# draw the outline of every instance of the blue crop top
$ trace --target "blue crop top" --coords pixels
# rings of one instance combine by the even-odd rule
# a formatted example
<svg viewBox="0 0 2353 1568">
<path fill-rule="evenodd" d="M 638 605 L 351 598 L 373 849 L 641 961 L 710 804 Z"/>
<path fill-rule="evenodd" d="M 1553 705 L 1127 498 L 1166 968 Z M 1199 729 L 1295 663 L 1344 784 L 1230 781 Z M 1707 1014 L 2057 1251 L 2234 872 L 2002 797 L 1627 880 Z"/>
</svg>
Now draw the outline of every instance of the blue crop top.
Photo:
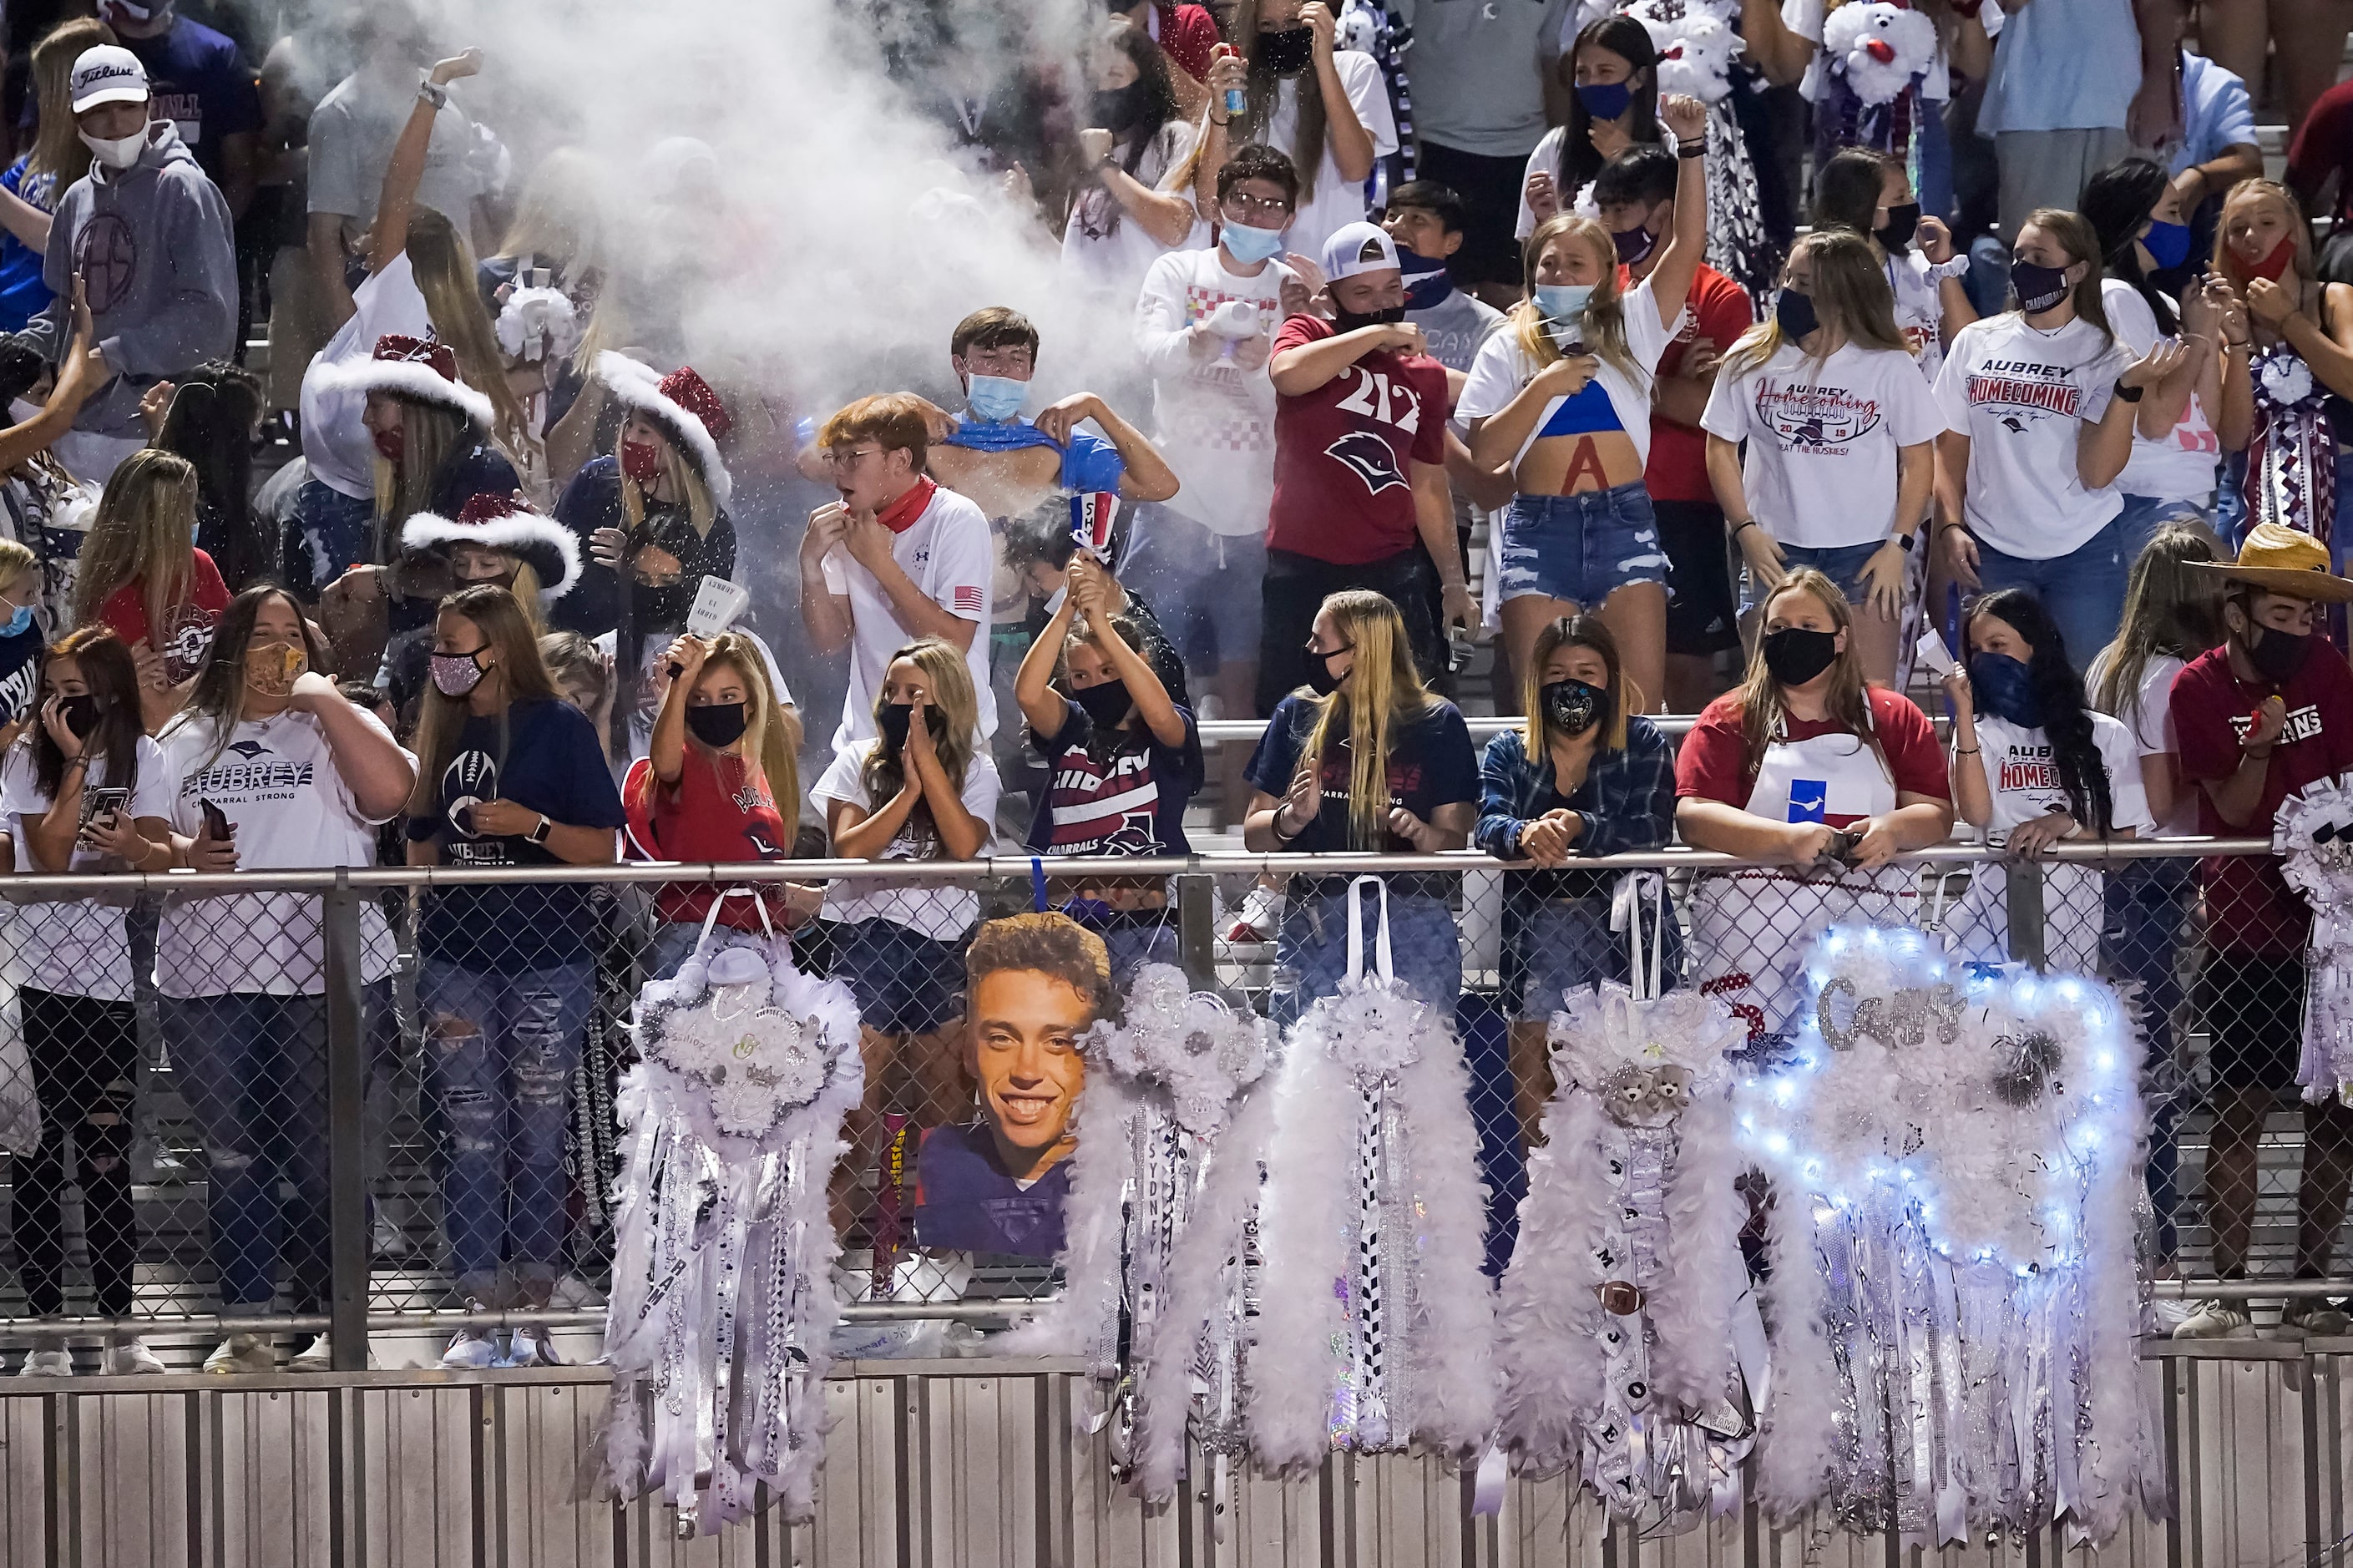
<svg viewBox="0 0 2353 1568">
<path fill-rule="evenodd" d="M 1561 437 L 1608 431 L 1622 431 L 1624 427 L 1610 398 L 1598 377 L 1588 382 L 1581 391 L 1560 401 L 1535 434 L 1540 437 Z"/>
</svg>

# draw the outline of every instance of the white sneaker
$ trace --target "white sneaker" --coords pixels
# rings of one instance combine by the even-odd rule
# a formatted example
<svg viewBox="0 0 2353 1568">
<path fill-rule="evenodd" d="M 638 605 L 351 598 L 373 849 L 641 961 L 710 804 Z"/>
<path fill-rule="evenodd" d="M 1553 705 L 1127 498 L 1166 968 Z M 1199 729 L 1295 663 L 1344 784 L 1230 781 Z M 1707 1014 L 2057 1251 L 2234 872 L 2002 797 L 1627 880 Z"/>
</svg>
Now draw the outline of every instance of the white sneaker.
<svg viewBox="0 0 2353 1568">
<path fill-rule="evenodd" d="M 289 1361 L 290 1370 L 301 1372 L 325 1372 L 332 1368 L 331 1335 L 322 1332 L 314 1336 L 309 1343 Z"/>
<path fill-rule="evenodd" d="M 63 1345 L 35 1348 L 28 1352 L 16 1375 L 25 1378 L 47 1377 L 69 1377 L 74 1373 L 70 1353 Z"/>
<path fill-rule="evenodd" d="M 553 1345 L 551 1332 L 543 1325 L 525 1325 L 514 1329 L 511 1333 L 509 1353 L 501 1364 L 515 1368 L 554 1366 L 564 1364 Z"/>
<path fill-rule="evenodd" d="M 142 1340 L 135 1335 L 106 1345 L 101 1359 L 101 1371 L 104 1375 L 161 1374 L 166 1372 L 165 1366 Z"/>
<path fill-rule="evenodd" d="M 1273 940 L 1279 931 L 1285 902 L 1284 894 L 1264 886 L 1254 886 L 1248 895 L 1227 933 L 1229 942 L 1261 942 Z"/>
<path fill-rule="evenodd" d="M 375 1259 L 395 1260 L 406 1258 L 413 1249 L 413 1244 L 405 1230 L 394 1220 L 382 1205 L 375 1210 L 372 1229 L 372 1250 Z"/>
<path fill-rule="evenodd" d="M 606 1297 L 586 1279 L 574 1273 L 567 1272 L 559 1278 L 553 1288 L 549 1303 L 552 1308 L 569 1310 L 586 1310 L 605 1308 L 607 1304 Z"/>
<path fill-rule="evenodd" d="M 2250 1338 L 2249 1316 L 2242 1304 L 2218 1299 L 2204 1301 L 2172 1331 L 2175 1339 Z"/>
<path fill-rule="evenodd" d="M 440 1366 L 455 1370 L 485 1370 L 497 1365 L 501 1358 L 495 1337 L 488 1331 L 469 1329 L 459 1332 L 440 1358 Z"/>
<path fill-rule="evenodd" d="M 209 1373 L 230 1374 L 275 1373 L 277 1365 L 274 1351 L 256 1335 L 239 1333 L 228 1336 L 204 1362 L 203 1370 Z"/>
</svg>

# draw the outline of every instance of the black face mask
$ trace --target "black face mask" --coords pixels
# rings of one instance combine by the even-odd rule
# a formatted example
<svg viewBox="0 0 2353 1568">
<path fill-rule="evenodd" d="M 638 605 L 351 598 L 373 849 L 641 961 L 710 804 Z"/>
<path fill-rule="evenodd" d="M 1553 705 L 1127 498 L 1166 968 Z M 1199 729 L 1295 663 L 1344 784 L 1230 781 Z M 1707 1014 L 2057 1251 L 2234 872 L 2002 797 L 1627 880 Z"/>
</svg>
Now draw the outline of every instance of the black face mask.
<svg viewBox="0 0 2353 1568">
<path fill-rule="evenodd" d="M 62 699 L 59 703 L 60 715 L 69 731 L 79 739 L 86 739 L 96 730 L 100 715 L 100 700 L 92 695 L 83 694 Z"/>
<path fill-rule="evenodd" d="M 1785 342 L 1795 342 L 1812 333 L 1820 324 L 1816 309 L 1810 295 L 1786 287 L 1780 290 L 1775 304 L 1775 319 Z"/>
<path fill-rule="evenodd" d="M 1361 313 L 1349 311 L 1336 308 L 1334 324 L 1336 331 L 1345 332 L 1368 326 L 1394 324 L 1402 321 L 1406 315 L 1406 307 L 1402 304 L 1369 312 Z"/>
<path fill-rule="evenodd" d="M 691 705 L 685 711 L 685 725 L 695 739 L 714 749 L 725 748 L 742 737 L 747 727 L 746 703 Z"/>
<path fill-rule="evenodd" d="M 2010 271 L 2012 287 L 2024 311 L 2035 314 L 2052 309 L 2066 298 L 2071 287 L 2067 281 L 2064 268 L 2048 268 L 2021 259 L 2012 261 Z"/>
<path fill-rule="evenodd" d="M 1916 232 L 1922 210 L 1916 201 L 1890 205 L 1888 222 L 1874 232 L 1883 247 L 1892 256 L 1900 256 L 1906 252 Z"/>
<path fill-rule="evenodd" d="M 1829 668 L 1836 657 L 1836 633 L 1786 627 L 1766 633 L 1761 643 L 1764 662 L 1772 678 L 1785 688 L 1804 685 Z"/>
<path fill-rule="evenodd" d="M 1294 77 L 1306 69 L 1313 61 L 1314 34 L 1312 27 L 1303 26 L 1280 31 L 1261 31 L 1257 36 L 1256 62 L 1281 77 Z"/>
<path fill-rule="evenodd" d="M 1086 713 L 1096 731 L 1106 730 L 1116 726 L 1126 718 L 1134 702 L 1124 681 L 1115 679 L 1071 691 L 1069 699 Z"/>
<path fill-rule="evenodd" d="M 2299 671 L 2309 654 L 2313 638 L 2307 634 L 2295 634 L 2267 626 L 2250 628 L 2259 631 L 2259 640 L 2245 646 L 2249 658 L 2266 679 L 2275 685 L 2284 685 Z"/>
<path fill-rule="evenodd" d="M 1329 697 L 1336 691 L 1345 675 L 1335 676 L 1330 670 L 1329 660 L 1348 648 L 1338 648 L 1326 655 L 1319 655 L 1311 651 L 1307 656 L 1306 683 L 1318 697 Z"/>
<path fill-rule="evenodd" d="M 1092 97 L 1093 126 L 1112 132 L 1115 138 L 1122 137 L 1145 117 L 1148 106 L 1144 83 L 1137 82 L 1117 89 L 1097 90 Z"/>
<path fill-rule="evenodd" d="M 1581 735 L 1608 718 L 1610 699 L 1608 692 L 1580 680 L 1567 679 L 1545 684 L 1539 693 L 1546 720 L 1571 737 Z"/>
<path fill-rule="evenodd" d="M 878 729 L 886 750 L 894 753 L 903 752 L 910 729 L 913 709 L 911 703 L 892 703 L 882 707 L 878 716 Z"/>
</svg>

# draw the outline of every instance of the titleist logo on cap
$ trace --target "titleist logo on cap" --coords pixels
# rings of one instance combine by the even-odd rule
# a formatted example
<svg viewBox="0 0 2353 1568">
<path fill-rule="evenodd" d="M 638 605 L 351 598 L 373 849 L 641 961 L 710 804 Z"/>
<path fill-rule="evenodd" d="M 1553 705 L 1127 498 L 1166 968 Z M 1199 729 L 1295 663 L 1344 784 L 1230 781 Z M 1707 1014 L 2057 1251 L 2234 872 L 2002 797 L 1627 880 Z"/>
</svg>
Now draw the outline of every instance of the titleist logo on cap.
<svg viewBox="0 0 2353 1568">
<path fill-rule="evenodd" d="M 79 88 L 114 79 L 134 79 L 144 82 L 144 73 L 136 68 L 102 61 L 76 73 L 73 85 Z"/>
</svg>

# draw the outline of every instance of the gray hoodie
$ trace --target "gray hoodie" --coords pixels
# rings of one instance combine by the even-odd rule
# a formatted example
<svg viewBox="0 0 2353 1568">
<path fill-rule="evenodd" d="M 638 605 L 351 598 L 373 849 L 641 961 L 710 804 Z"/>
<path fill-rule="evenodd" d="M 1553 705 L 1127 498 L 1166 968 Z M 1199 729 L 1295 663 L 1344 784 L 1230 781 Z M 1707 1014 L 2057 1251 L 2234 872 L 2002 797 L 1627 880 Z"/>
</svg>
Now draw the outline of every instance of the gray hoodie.
<svg viewBox="0 0 2353 1568">
<path fill-rule="evenodd" d="M 67 189 L 53 216 L 43 279 L 58 298 L 27 328 L 52 363 L 61 358 L 71 339 L 71 279 L 78 271 L 85 277 L 100 348 L 117 376 L 82 407 L 74 428 L 94 434 L 144 439 L 137 405 L 145 390 L 159 379 L 176 379 L 207 360 L 227 359 L 235 353 L 238 287 L 231 220 L 223 197 L 197 163 L 169 120 L 151 122 L 146 145 L 133 167 L 117 172 L 94 163 L 90 174 Z"/>
</svg>

